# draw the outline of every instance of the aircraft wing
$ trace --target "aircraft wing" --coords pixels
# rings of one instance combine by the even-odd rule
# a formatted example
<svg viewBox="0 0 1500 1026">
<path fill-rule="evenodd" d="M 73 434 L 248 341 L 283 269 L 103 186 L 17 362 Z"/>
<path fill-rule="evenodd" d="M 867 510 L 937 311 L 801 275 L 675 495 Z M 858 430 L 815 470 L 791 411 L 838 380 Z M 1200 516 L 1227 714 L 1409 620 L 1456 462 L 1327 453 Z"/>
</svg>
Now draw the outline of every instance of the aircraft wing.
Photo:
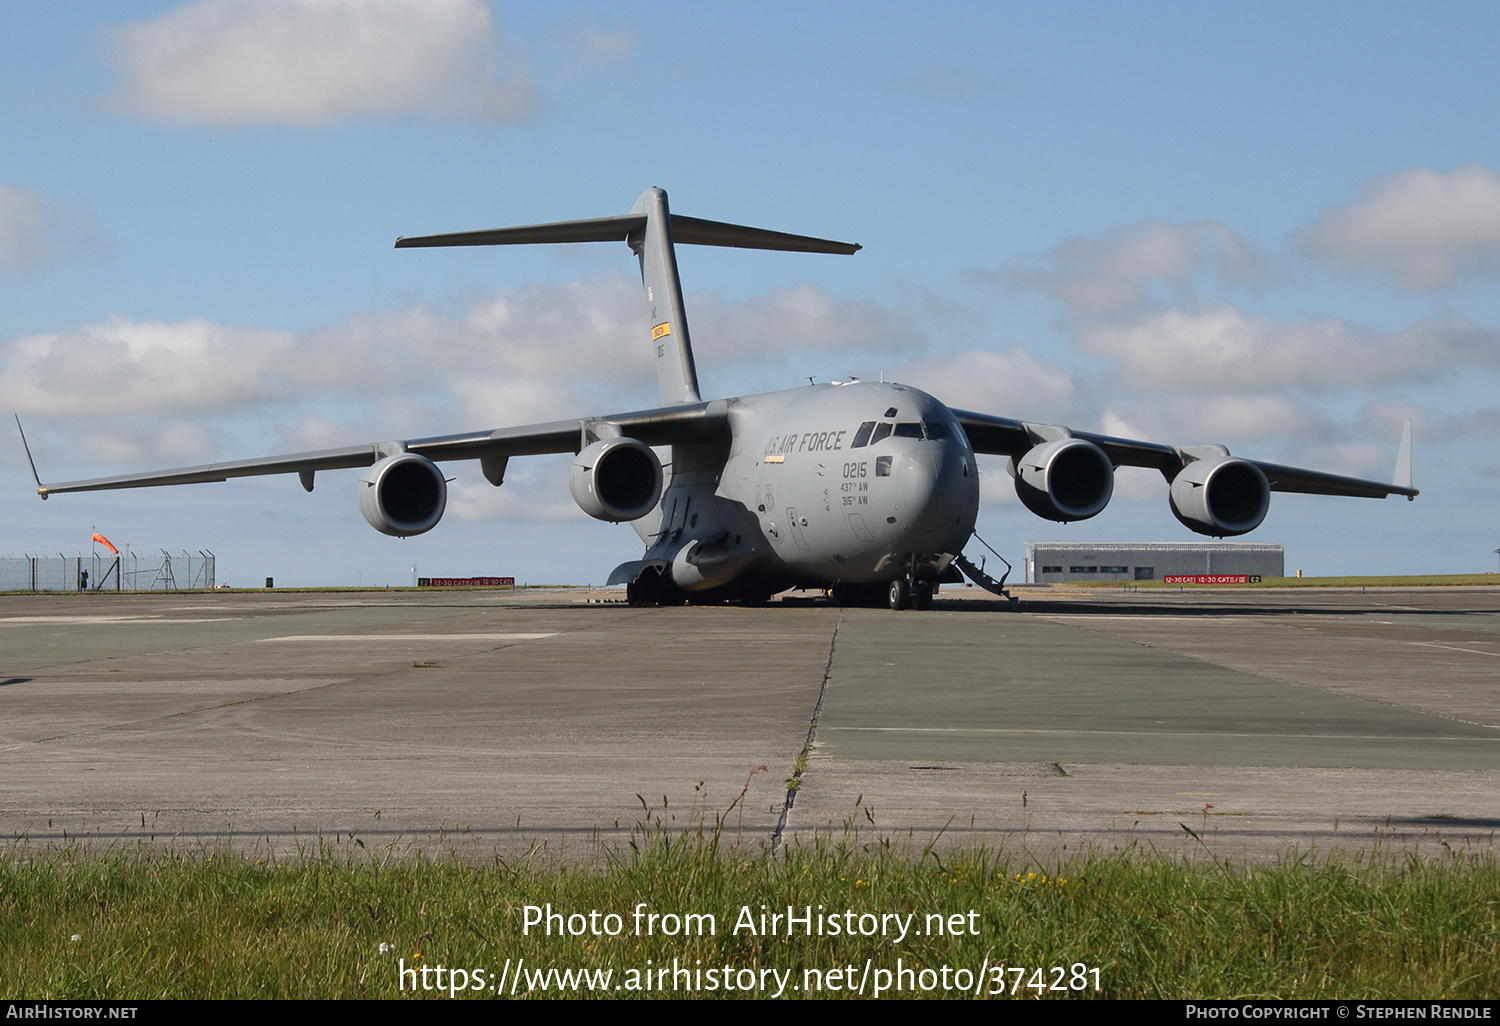
<svg viewBox="0 0 1500 1026">
<path fill-rule="evenodd" d="M 45 500 L 51 494 L 224 481 L 231 478 L 292 473 L 300 474 L 304 487 L 311 491 L 313 476 L 317 471 L 366 467 L 389 455 L 405 451 L 436 461 L 480 459 L 489 478 L 492 466 L 503 477 L 504 461 L 514 456 L 581 451 L 594 438 L 624 435 L 653 446 L 706 441 L 728 429 L 727 403 L 720 400 L 571 420 L 409 440 L 371 443 L 346 447 L 51 484 L 36 483 L 38 492 Z"/>
<path fill-rule="evenodd" d="M 1169 482 L 1188 464 L 1199 459 L 1230 455 L 1226 448 L 1217 445 L 1180 447 L 1078 431 L 1061 426 L 1029 423 L 955 408 L 954 413 L 967 434 L 975 452 L 1020 457 L 1036 445 L 1066 437 L 1088 441 L 1102 449 L 1115 466 L 1135 466 L 1158 469 Z M 1272 491 L 1375 498 L 1397 495 L 1413 498 L 1420 493 L 1411 486 L 1410 427 L 1408 422 L 1403 435 L 1393 482 L 1367 480 L 1247 459 L 1261 469 Z"/>
</svg>

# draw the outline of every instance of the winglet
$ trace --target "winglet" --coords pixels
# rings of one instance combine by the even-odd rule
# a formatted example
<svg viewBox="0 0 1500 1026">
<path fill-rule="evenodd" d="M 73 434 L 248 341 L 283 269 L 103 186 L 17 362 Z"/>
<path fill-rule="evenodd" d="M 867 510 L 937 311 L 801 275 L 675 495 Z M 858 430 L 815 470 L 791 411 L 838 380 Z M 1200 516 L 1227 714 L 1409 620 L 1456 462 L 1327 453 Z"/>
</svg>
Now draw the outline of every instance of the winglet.
<svg viewBox="0 0 1500 1026">
<path fill-rule="evenodd" d="M 1393 484 L 1399 488 L 1412 489 L 1412 469 L 1411 436 L 1412 427 L 1411 420 L 1406 420 L 1404 426 L 1399 447 Z"/>
<path fill-rule="evenodd" d="M 32 456 L 17 414 L 15 414 L 15 419 L 32 472 L 37 491 L 43 500 L 48 499 L 48 490 L 40 481 Z"/>
</svg>

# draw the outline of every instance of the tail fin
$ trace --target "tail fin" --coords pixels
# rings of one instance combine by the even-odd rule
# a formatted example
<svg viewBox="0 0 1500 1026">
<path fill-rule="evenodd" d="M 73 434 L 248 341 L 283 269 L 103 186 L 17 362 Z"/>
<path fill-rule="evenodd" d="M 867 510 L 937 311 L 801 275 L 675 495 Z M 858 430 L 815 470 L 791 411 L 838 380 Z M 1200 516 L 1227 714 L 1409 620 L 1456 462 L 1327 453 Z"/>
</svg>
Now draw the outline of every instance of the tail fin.
<svg viewBox="0 0 1500 1026">
<path fill-rule="evenodd" d="M 626 241 L 639 259 L 663 403 L 684 403 L 701 401 L 675 257 L 674 241 L 689 244 L 850 255 L 862 248 L 858 245 L 670 214 L 665 190 L 651 188 L 642 195 L 628 215 L 431 236 L 397 239 L 396 248 L 608 241 Z"/>
<path fill-rule="evenodd" d="M 675 255 L 672 220 L 665 191 L 653 187 L 641 196 L 632 211 L 645 216 L 644 225 L 630 233 L 628 242 L 638 258 L 645 292 L 662 400 L 666 403 L 689 403 L 701 401 Z"/>
</svg>

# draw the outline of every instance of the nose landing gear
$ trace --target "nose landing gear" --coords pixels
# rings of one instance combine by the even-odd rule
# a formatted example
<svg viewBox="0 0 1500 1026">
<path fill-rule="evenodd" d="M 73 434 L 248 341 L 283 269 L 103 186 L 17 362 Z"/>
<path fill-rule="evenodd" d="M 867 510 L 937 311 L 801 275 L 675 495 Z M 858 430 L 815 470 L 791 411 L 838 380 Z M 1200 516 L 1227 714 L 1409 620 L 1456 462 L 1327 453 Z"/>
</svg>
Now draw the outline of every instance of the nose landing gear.
<svg viewBox="0 0 1500 1026">
<path fill-rule="evenodd" d="M 910 605 L 911 597 L 911 588 L 909 582 L 904 579 L 897 579 L 890 583 L 888 593 L 888 603 L 891 609 L 897 611 L 905 610 Z"/>
<path fill-rule="evenodd" d="M 898 579 L 891 582 L 888 591 L 888 603 L 891 609 L 898 611 L 910 608 L 926 610 L 931 608 L 934 592 L 933 584 L 927 581 L 904 579 Z"/>
</svg>

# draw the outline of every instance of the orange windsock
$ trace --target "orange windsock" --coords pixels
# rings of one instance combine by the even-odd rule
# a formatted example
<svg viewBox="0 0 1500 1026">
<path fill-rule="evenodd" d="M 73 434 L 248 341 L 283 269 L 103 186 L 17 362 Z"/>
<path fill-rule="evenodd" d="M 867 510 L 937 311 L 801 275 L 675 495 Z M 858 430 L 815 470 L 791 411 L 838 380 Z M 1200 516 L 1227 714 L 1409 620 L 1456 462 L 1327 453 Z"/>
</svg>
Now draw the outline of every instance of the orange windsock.
<svg viewBox="0 0 1500 1026">
<path fill-rule="evenodd" d="M 110 550 L 110 552 L 118 555 L 119 551 L 106 537 L 99 533 L 95 532 L 92 536 L 92 541 L 103 545 Z"/>
</svg>

